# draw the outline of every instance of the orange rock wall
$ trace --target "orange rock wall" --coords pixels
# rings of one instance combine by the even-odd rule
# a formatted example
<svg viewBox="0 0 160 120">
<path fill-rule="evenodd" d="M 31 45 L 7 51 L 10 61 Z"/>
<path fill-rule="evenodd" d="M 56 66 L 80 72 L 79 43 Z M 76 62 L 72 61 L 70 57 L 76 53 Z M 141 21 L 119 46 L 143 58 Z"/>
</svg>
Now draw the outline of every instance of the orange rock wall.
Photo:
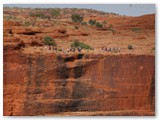
<svg viewBox="0 0 160 120">
<path fill-rule="evenodd" d="M 117 111 L 135 111 L 135 113 L 126 113 L 122 115 L 139 115 L 138 113 L 141 111 L 147 111 L 143 115 L 154 115 L 155 109 L 154 110 L 155 104 L 155 57 L 150 55 L 109 55 L 105 56 L 101 55 L 81 54 L 77 54 L 73 56 L 47 55 L 38 55 L 32 54 L 28 55 L 17 51 L 13 51 L 11 47 L 4 47 L 4 116 L 13 115 L 50 115 L 59 114 L 65 112 L 82 112 L 81 116 L 88 112 L 97 112 L 112 111 L 113 113 Z M 116 115 L 115 113 L 110 115 Z"/>
</svg>

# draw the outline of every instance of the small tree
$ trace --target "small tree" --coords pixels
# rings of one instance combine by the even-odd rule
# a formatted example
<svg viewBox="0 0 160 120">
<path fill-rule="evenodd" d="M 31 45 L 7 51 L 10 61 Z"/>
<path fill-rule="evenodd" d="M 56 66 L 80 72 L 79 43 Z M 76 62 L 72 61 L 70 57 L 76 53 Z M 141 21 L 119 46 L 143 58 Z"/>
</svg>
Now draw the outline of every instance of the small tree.
<svg viewBox="0 0 160 120">
<path fill-rule="evenodd" d="M 92 19 L 87 22 L 92 26 L 96 24 L 96 20 L 92 20 Z"/>
<path fill-rule="evenodd" d="M 59 16 L 60 12 L 58 9 L 51 9 L 50 12 L 52 16 L 52 17 L 56 17 Z"/>
<path fill-rule="evenodd" d="M 78 14 L 73 14 L 71 17 L 73 22 L 80 23 L 83 21 L 83 17 L 82 17 Z"/>
<path fill-rule="evenodd" d="M 75 40 L 71 45 L 72 48 L 81 47 L 82 49 L 86 49 L 91 50 L 93 49 L 91 46 L 86 44 L 82 42 L 80 42 L 77 40 Z"/>
<path fill-rule="evenodd" d="M 71 45 L 72 48 L 78 47 L 79 45 L 79 41 L 77 40 L 75 40 Z"/>
<path fill-rule="evenodd" d="M 24 26 L 30 26 L 32 24 L 28 21 L 25 21 Z"/>
<path fill-rule="evenodd" d="M 138 32 L 142 30 L 139 28 L 132 28 L 133 33 L 134 32 Z"/>
<path fill-rule="evenodd" d="M 87 25 L 87 22 L 82 22 L 81 24 L 85 26 Z"/>
<path fill-rule="evenodd" d="M 133 49 L 133 46 L 132 45 L 128 45 L 128 49 L 131 50 Z"/>
<path fill-rule="evenodd" d="M 43 19 L 50 19 L 50 16 L 46 15 L 43 13 L 33 13 L 31 12 L 29 13 L 31 17 L 37 17 Z"/>
<path fill-rule="evenodd" d="M 100 28 L 104 27 L 103 26 L 101 23 L 97 22 L 96 23 L 96 27 Z"/>
<path fill-rule="evenodd" d="M 47 45 L 52 46 L 56 46 L 56 43 L 52 37 L 48 36 L 47 36 L 45 37 L 44 38 L 44 44 Z"/>
</svg>

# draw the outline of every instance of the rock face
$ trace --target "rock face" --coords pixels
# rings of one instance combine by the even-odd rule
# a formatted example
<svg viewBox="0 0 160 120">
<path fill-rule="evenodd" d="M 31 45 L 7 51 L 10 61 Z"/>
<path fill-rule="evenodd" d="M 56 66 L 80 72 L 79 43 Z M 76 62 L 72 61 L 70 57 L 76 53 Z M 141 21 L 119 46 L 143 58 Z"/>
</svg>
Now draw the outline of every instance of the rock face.
<svg viewBox="0 0 160 120">
<path fill-rule="evenodd" d="M 3 35 L 4 57 L 4 84 L 3 88 L 4 104 L 4 110 L 3 112 L 5 116 L 20 116 L 24 115 L 28 116 L 35 115 L 116 115 L 155 115 L 155 14 L 139 16 L 135 17 L 123 16 L 111 13 L 106 13 L 94 10 L 82 9 L 55 9 L 60 11 L 60 15 L 55 18 L 50 17 L 52 16 L 50 9 L 8 8 L 4 8 L 3 21 Z M 84 50 L 80 53 L 74 52 L 64 54 L 61 49 L 68 50 L 76 39 L 94 48 L 94 50 Z M 84 25 L 80 23 L 74 23 L 71 18 L 72 13 L 78 14 L 84 17 L 84 22 L 87 22 L 92 19 L 100 23 L 108 22 L 107 24 L 103 24 L 104 28 L 103 30 L 89 24 Z M 49 50 L 44 45 L 44 38 L 48 36 L 54 39 L 57 45 L 58 50 L 57 52 Z M 100 50 L 104 45 L 108 48 L 120 48 L 120 52 L 107 52 Z M 134 46 L 132 50 L 128 49 L 129 45 Z M 38 16 L 33 15 L 37 13 L 42 13 Z"/>
<path fill-rule="evenodd" d="M 18 116 L 25 115 L 27 116 L 32 115 L 154 115 L 155 113 L 155 57 L 152 55 L 100 55 L 86 54 L 64 55 L 48 54 L 44 55 L 30 54 L 25 54 L 20 51 L 14 50 L 12 46 L 5 46 L 4 49 L 4 115 L 7 116 L 14 115 Z"/>
</svg>

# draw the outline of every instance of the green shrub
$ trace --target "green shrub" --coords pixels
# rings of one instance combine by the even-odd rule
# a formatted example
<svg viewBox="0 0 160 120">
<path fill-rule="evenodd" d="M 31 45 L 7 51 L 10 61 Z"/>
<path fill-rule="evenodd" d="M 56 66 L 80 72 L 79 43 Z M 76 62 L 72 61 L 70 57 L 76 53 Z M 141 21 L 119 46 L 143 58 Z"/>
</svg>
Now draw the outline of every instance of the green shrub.
<svg viewBox="0 0 160 120">
<path fill-rule="evenodd" d="M 25 21 L 24 26 L 30 26 L 32 24 L 28 21 Z"/>
<path fill-rule="evenodd" d="M 86 24 L 87 26 L 87 22 L 82 22 L 81 24 L 85 26 Z"/>
<path fill-rule="evenodd" d="M 93 48 L 89 45 L 86 44 L 82 42 L 80 42 L 77 40 L 75 40 L 71 45 L 72 48 L 81 47 L 83 49 L 87 49 L 92 50 Z"/>
<path fill-rule="evenodd" d="M 50 12 L 52 16 L 52 17 L 56 17 L 60 15 L 60 10 L 56 9 L 51 9 Z"/>
<path fill-rule="evenodd" d="M 48 16 L 42 13 L 34 13 L 30 12 L 30 16 L 33 17 L 38 17 L 42 19 L 50 19 L 50 16 Z"/>
<path fill-rule="evenodd" d="M 101 23 L 97 22 L 96 23 L 96 27 L 100 28 L 104 27 L 103 26 Z"/>
<path fill-rule="evenodd" d="M 83 21 L 83 17 L 82 17 L 78 14 L 73 14 L 71 17 L 73 22 L 80 23 Z"/>
<path fill-rule="evenodd" d="M 13 18 L 13 16 L 4 16 L 4 19 L 7 20 L 12 20 Z"/>
<path fill-rule="evenodd" d="M 133 32 L 137 32 L 141 30 L 140 28 L 132 28 L 132 30 Z"/>
<path fill-rule="evenodd" d="M 62 49 L 58 49 L 58 51 L 62 51 Z"/>
<path fill-rule="evenodd" d="M 128 49 L 131 50 L 133 49 L 133 46 L 132 45 L 128 45 Z"/>
<path fill-rule="evenodd" d="M 96 20 L 89 20 L 88 23 L 92 26 L 96 24 Z"/>
<path fill-rule="evenodd" d="M 52 46 L 56 46 L 56 44 L 53 38 L 49 36 L 45 36 L 47 37 L 44 37 L 44 44 L 47 45 Z"/>
</svg>

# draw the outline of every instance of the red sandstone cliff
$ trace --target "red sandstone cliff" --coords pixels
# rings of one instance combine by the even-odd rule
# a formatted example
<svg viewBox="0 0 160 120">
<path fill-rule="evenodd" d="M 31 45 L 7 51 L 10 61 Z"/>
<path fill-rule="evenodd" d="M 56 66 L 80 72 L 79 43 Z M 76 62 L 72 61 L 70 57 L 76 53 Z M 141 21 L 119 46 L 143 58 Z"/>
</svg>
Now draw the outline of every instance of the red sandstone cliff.
<svg viewBox="0 0 160 120">
<path fill-rule="evenodd" d="M 8 46 L 4 48 L 4 115 L 67 115 L 136 115 L 154 115 L 155 109 L 154 110 L 155 102 L 155 77 L 155 68 L 154 64 L 155 60 L 154 56 L 150 55 L 102 55 L 80 54 L 65 56 L 57 55 L 53 54 L 51 55 L 47 55 L 25 54 L 20 51 L 16 51 L 10 50 L 13 48 Z"/>
<path fill-rule="evenodd" d="M 57 19 L 44 19 L 32 17 L 29 12 L 37 13 L 40 12 L 44 13 L 49 12 L 45 9 L 28 9 L 4 8 L 3 34 L 4 56 L 4 89 L 3 95 L 4 97 L 4 116 L 25 115 L 155 115 L 155 56 L 154 52 L 155 48 L 155 14 L 136 17 L 121 16 L 114 14 L 109 14 L 91 10 L 80 9 L 76 10 L 70 9 L 62 9 L 60 15 Z M 69 49 L 74 40 L 78 40 L 92 46 L 96 50 L 92 51 L 82 51 L 82 53 L 70 53 L 66 55 L 49 51 L 45 51 L 43 45 L 43 37 L 48 36 L 53 37 L 59 48 Z M 112 24 L 114 32 L 98 29 L 94 26 L 80 24 L 72 22 L 70 17 L 72 13 L 77 13 L 84 16 L 84 21 L 87 22 L 91 19 L 94 19 L 100 22 L 106 21 L 108 26 Z M 99 51 L 102 46 L 113 47 L 120 47 L 121 51 L 117 53 L 109 52 L 101 52 Z M 132 45 L 134 49 L 131 50 L 127 49 L 128 45 Z M 28 21 L 29 25 L 26 24 Z"/>
</svg>

